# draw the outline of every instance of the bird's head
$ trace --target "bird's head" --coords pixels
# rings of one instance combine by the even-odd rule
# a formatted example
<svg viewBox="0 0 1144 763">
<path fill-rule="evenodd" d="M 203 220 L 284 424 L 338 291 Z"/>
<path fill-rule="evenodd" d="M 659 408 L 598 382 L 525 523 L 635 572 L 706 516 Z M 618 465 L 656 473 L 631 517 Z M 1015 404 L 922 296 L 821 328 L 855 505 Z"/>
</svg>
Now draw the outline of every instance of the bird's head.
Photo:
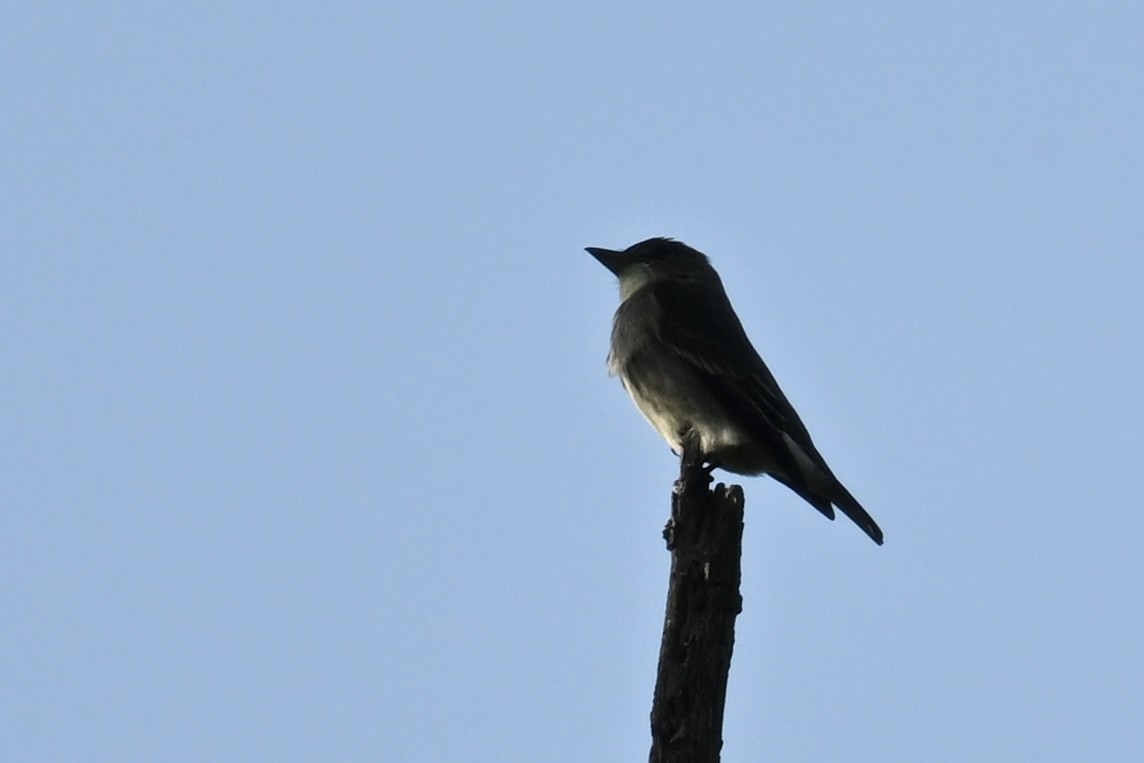
<svg viewBox="0 0 1144 763">
<path fill-rule="evenodd" d="M 619 278 L 621 300 L 625 300 L 643 287 L 667 280 L 677 280 L 681 281 L 719 279 L 705 255 L 681 242 L 667 238 L 651 238 L 633 245 L 621 251 L 590 247 L 585 249 Z"/>
</svg>

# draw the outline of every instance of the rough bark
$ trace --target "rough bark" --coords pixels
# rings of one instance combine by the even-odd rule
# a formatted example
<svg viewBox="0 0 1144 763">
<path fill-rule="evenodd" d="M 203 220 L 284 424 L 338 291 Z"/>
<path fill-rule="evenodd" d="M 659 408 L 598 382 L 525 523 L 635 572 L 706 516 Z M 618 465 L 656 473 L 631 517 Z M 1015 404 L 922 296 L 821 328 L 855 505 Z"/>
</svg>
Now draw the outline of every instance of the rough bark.
<svg viewBox="0 0 1144 763">
<path fill-rule="evenodd" d="M 672 515 L 663 533 L 672 558 L 665 618 L 651 718 L 652 742 L 650 763 L 717 763 L 720 758 L 724 704 L 733 645 L 735 618 L 741 610 L 740 564 L 744 501 L 741 487 L 719 484 L 710 490 L 711 476 L 703 466 L 685 463 L 672 498 Z"/>
</svg>

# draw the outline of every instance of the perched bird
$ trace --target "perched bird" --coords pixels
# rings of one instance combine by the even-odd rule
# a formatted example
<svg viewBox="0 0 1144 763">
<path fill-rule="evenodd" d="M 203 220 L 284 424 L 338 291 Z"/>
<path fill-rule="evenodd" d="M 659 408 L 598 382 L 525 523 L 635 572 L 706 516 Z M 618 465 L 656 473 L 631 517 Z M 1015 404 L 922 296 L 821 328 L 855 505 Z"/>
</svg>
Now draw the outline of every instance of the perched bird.
<svg viewBox="0 0 1144 763">
<path fill-rule="evenodd" d="M 610 373 L 618 376 L 639 410 L 685 464 L 704 465 L 746 475 L 766 474 L 790 488 L 827 517 L 833 519 L 835 505 L 879 545 L 883 543 L 883 531 L 831 471 L 799 417 L 748 338 L 726 294 L 721 281 L 704 254 L 676 240 L 653 237 L 620 251 L 588 247 L 587 251 L 618 277 L 621 303 L 614 316 L 608 365 Z"/>
</svg>

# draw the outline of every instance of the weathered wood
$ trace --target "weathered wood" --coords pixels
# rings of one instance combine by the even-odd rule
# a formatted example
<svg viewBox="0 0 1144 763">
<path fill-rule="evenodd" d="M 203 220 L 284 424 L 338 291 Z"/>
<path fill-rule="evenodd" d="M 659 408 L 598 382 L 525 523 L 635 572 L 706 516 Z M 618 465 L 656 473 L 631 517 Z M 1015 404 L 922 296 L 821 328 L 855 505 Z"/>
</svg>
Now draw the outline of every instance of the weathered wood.
<svg viewBox="0 0 1144 763">
<path fill-rule="evenodd" d="M 650 763 L 717 763 L 720 758 L 724 704 L 733 646 L 735 618 L 741 610 L 740 565 L 744 499 L 741 487 L 719 485 L 709 490 L 712 479 L 708 470 L 684 457 L 680 477 L 672 498 L 672 515 L 663 533 L 672 557 L 665 618 L 651 718 L 652 742 Z"/>
</svg>

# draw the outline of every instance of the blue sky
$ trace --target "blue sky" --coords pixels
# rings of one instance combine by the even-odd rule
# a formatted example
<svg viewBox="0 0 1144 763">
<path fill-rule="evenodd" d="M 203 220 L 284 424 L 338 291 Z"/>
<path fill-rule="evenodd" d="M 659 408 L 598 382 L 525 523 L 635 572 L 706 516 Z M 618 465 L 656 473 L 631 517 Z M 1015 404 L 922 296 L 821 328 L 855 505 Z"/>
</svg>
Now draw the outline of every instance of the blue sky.
<svg viewBox="0 0 1144 763">
<path fill-rule="evenodd" d="M 45 2 L 9 8 L 1 29 L 0 380 L 0 759 L 25 761 L 112 760 L 630 760 L 644 757 L 669 558 L 660 538 L 676 461 L 603 369 L 615 282 L 581 247 L 621 247 L 653 235 L 675 236 L 710 254 L 747 329 L 835 470 L 886 530 L 882 549 L 844 520 L 830 523 L 774 481 L 746 478 L 743 597 L 725 721 L 725 761 L 1126 760 L 1144 756 L 1144 520 L 1140 505 L 1144 371 L 1144 10 L 1132 3 L 737 3 L 721 4 L 339 3 L 170 4 Z"/>
</svg>

